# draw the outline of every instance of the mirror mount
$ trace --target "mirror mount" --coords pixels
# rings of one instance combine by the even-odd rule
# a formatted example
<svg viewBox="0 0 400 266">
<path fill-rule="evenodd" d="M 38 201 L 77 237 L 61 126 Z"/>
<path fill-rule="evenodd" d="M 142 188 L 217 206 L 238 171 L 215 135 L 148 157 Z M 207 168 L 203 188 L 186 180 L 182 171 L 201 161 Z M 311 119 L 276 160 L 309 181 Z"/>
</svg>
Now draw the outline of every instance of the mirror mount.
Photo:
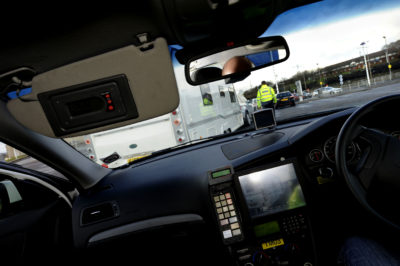
<svg viewBox="0 0 400 266">
<path fill-rule="evenodd" d="M 237 73 L 231 75 L 227 78 L 225 78 L 225 84 L 230 84 L 235 83 L 241 81 L 245 79 L 249 76 L 250 76 L 251 72 L 249 71 L 245 72 Z"/>
<path fill-rule="evenodd" d="M 282 62 L 288 59 L 289 55 L 289 49 L 285 39 L 281 36 L 274 36 L 270 37 L 259 38 L 239 43 L 228 42 L 226 46 L 218 48 L 191 58 L 185 63 L 185 74 L 187 82 L 192 85 L 199 85 L 219 80 L 224 79 L 226 83 L 232 83 L 240 81 L 249 76 L 251 72 L 269 66 Z"/>
</svg>

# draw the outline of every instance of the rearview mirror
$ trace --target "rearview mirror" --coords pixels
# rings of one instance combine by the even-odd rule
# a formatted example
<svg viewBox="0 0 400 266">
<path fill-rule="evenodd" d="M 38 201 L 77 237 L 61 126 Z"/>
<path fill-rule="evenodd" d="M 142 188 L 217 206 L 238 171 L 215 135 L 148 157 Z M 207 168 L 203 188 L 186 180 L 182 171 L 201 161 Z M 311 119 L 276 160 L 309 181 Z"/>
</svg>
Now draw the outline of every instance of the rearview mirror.
<svg viewBox="0 0 400 266">
<path fill-rule="evenodd" d="M 197 56 L 188 61 L 185 66 L 185 73 L 188 83 L 192 85 L 199 85 L 222 79 L 225 79 L 226 83 L 233 83 L 245 79 L 253 71 L 285 61 L 289 56 L 289 48 L 284 38 L 280 36 L 272 36 L 253 40 L 238 44 L 228 43 L 226 47 L 220 48 L 208 53 Z"/>
</svg>

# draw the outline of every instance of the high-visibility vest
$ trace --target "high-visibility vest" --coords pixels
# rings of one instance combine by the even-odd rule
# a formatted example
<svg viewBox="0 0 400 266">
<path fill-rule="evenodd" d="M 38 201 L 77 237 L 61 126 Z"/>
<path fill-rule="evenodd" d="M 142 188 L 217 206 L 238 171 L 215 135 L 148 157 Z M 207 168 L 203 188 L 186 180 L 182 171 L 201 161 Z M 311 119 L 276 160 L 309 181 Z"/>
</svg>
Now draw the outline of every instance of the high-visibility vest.
<svg viewBox="0 0 400 266">
<path fill-rule="evenodd" d="M 262 102 L 266 102 L 273 101 L 275 104 L 277 100 L 275 94 L 274 89 L 266 85 L 262 85 L 257 94 L 257 106 L 260 107 Z"/>
<path fill-rule="evenodd" d="M 203 99 L 203 102 L 200 103 L 199 106 L 201 116 L 205 117 L 206 116 L 213 116 L 215 115 L 214 108 L 212 104 L 212 102 L 207 99 Z M 212 105 L 205 105 L 206 101 L 207 103 Z"/>
</svg>

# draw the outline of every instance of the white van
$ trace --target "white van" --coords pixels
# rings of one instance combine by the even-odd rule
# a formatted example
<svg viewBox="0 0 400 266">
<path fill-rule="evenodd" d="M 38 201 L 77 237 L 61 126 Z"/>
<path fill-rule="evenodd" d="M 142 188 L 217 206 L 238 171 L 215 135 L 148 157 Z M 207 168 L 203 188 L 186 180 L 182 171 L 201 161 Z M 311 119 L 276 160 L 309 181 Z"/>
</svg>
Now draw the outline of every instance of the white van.
<svg viewBox="0 0 400 266">
<path fill-rule="evenodd" d="M 89 158 L 106 167 L 114 168 L 135 160 L 149 155 L 156 151 L 217 135 L 232 132 L 241 127 L 244 123 L 238 98 L 232 85 L 226 85 L 224 81 L 216 82 L 199 86 L 192 86 L 187 83 L 184 77 L 183 68 L 175 68 L 175 75 L 182 78 L 176 78 L 180 96 L 180 103 L 178 108 L 171 113 L 135 124 L 94 134 L 65 139 L 74 147 Z"/>
</svg>

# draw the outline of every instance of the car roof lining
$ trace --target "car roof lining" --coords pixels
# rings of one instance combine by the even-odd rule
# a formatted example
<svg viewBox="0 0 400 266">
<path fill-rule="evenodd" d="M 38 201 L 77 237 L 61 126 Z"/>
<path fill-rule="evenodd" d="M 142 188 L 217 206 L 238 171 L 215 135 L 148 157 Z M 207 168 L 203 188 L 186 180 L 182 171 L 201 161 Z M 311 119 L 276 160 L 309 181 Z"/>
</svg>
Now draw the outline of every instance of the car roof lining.
<svg viewBox="0 0 400 266">
<path fill-rule="evenodd" d="M 129 45 L 140 45 L 136 35 L 147 32 L 151 38 L 164 37 L 171 44 L 178 44 L 188 48 L 188 56 L 198 52 L 198 48 L 208 49 L 229 39 L 234 40 L 255 38 L 262 34 L 277 16 L 286 10 L 317 1 L 311 0 L 281 0 L 239 1 L 238 7 L 222 7 L 210 11 L 209 2 L 218 3 L 226 2 L 217 0 L 212 1 L 198 0 L 194 1 L 166 0 L 136 1 L 121 8 L 100 7 L 95 13 L 91 10 L 66 8 L 63 13 L 44 10 L 37 10 L 33 16 L 30 10 L 19 10 L 19 18 L 26 17 L 30 20 L 16 22 L 15 14 L 11 12 L 3 14 L 0 18 L 0 24 L 7 25 L 2 31 L 3 39 L 8 40 L 0 43 L 0 74 L 21 67 L 29 67 L 40 73 L 86 58 Z M 242 6 L 248 9 L 248 14 L 242 14 L 243 18 L 231 18 L 236 15 Z M 262 9 L 266 12 L 253 19 L 249 14 L 255 14 Z M 227 27 L 226 19 L 230 20 L 230 26 Z"/>
</svg>

